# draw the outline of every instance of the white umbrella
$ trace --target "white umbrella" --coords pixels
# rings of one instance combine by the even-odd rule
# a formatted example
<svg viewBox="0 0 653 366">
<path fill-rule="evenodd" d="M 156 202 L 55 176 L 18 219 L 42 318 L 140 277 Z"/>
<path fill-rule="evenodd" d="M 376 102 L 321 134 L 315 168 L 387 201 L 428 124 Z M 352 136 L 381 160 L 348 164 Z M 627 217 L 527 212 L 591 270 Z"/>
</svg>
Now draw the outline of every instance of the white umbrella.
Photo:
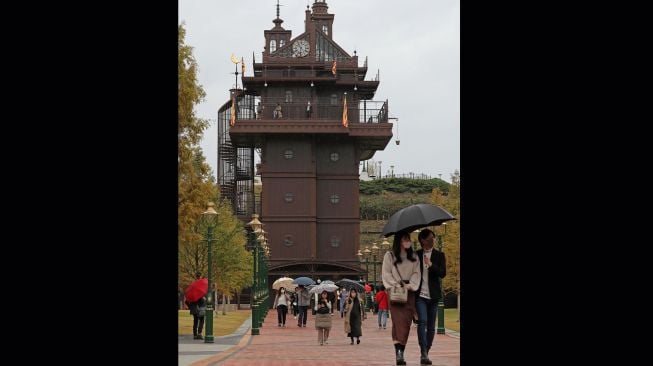
<svg viewBox="0 0 653 366">
<path fill-rule="evenodd" d="M 336 291 L 339 287 L 337 285 L 333 284 L 328 284 L 321 283 L 321 284 L 314 287 L 309 290 L 309 294 L 318 294 L 322 292 L 323 291 L 332 292 Z"/>
<path fill-rule="evenodd" d="M 297 285 L 295 285 L 291 283 L 295 280 L 294 279 L 287 277 L 283 277 L 274 281 L 272 288 L 276 290 L 278 290 L 282 287 L 283 287 L 287 290 L 292 290 Z"/>
</svg>

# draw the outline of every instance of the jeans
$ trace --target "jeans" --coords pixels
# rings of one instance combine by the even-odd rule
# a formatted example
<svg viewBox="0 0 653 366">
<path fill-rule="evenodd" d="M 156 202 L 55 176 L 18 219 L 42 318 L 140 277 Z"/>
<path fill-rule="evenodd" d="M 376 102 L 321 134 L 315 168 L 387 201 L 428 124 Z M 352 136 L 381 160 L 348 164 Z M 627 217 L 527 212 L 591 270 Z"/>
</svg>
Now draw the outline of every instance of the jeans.
<svg viewBox="0 0 653 366">
<path fill-rule="evenodd" d="M 194 336 L 201 335 L 204 325 L 204 317 L 200 317 L 194 314 L 193 315 L 193 334 Z"/>
<path fill-rule="evenodd" d="M 420 347 L 427 350 L 431 348 L 432 346 L 435 334 L 435 324 L 437 313 L 437 300 L 432 299 L 430 300 L 418 296 L 416 300 L 416 309 L 418 316 L 418 328 L 417 326 L 418 339 Z"/>
<path fill-rule="evenodd" d="M 307 312 L 308 306 L 299 306 L 298 325 L 306 325 L 307 319 Z"/>
<path fill-rule="evenodd" d="M 378 313 L 378 324 L 380 328 L 382 326 L 385 330 L 386 326 L 388 313 L 388 310 L 381 310 L 379 309 L 377 315 Z"/>
</svg>

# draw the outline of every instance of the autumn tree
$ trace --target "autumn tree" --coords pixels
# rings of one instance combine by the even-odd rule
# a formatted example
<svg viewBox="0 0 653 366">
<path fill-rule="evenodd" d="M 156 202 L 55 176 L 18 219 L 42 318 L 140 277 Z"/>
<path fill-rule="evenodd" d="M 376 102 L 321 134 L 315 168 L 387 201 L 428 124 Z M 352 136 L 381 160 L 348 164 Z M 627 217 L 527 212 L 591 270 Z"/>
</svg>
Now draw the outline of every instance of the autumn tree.
<svg viewBox="0 0 653 366">
<path fill-rule="evenodd" d="M 182 23 L 178 28 L 178 245 L 182 247 L 196 244 L 202 237 L 196 230 L 198 220 L 201 214 L 206 208 L 207 202 L 213 200 L 217 197 L 217 188 L 213 180 L 211 170 L 204 160 L 199 144 L 203 135 L 204 130 L 208 127 L 208 121 L 198 118 L 195 114 L 195 106 L 203 100 L 205 93 L 197 78 L 198 67 L 192 53 L 192 47 L 185 44 L 185 30 Z M 197 258 L 198 262 L 202 258 Z"/>
<path fill-rule="evenodd" d="M 200 220 L 210 201 L 215 203 L 218 215 L 212 243 L 212 276 L 211 281 L 219 292 L 226 294 L 240 290 L 252 283 L 252 255 L 245 250 L 245 236 L 242 224 L 234 215 L 229 203 L 221 202 L 216 182 L 199 145 L 209 122 L 196 116 L 194 107 L 204 99 L 205 93 L 197 78 L 198 67 L 192 53 L 192 47 L 185 44 L 185 30 L 183 24 L 178 26 L 178 280 L 183 287 L 193 281 L 197 272 L 204 276 L 208 275 L 208 245 L 205 239 L 206 223 Z"/>
<path fill-rule="evenodd" d="M 226 305 L 229 299 L 230 294 L 237 292 L 253 284 L 253 254 L 245 249 L 246 237 L 244 225 L 233 213 L 231 205 L 226 201 L 221 201 L 218 206 L 218 215 L 223 218 L 219 221 L 218 229 L 213 233 L 216 240 L 216 245 L 214 245 L 213 264 L 213 281 L 217 291 L 221 293 L 223 297 L 223 314 L 226 314 Z"/>
<path fill-rule="evenodd" d="M 211 281 L 217 292 L 223 296 L 223 304 L 227 303 L 227 298 L 232 294 L 252 285 L 253 281 L 253 258 L 251 253 L 245 249 L 246 238 L 243 223 L 233 214 L 232 207 L 228 202 L 222 200 L 217 202 L 215 209 L 218 214 L 213 232 L 212 243 L 212 276 Z M 208 275 L 208 244 L 206 240 L 202 239 L 189 245 L 179 247 L 180 282 L 186 284 L 192 282 L 194 274 L 198 271 L 204 275 Z M 195 231 L 204 238 L 207 229 L 205 221 L 199 220 Z M 223 313 L 227 312 L 225 306 Z"/>
<path fill-rule="evenodd" d="M 431 203 L 444 208 L 457 218 L 456 220 L 448 221 L 446 227 L 446 235 L 442 237 L 443 243 L 443 250 L 447 259 L 447 275 L 443 281 L 443 290 L 445 295 L 452 292 L 458 294 L 458 308 L 460 304 L 460 207 L 460 174 L 457 169 L 451 176 L 452 181 L 447 195 L 444 195 L 438 188 L 434 188 L 431 195 Z M 437 227 L 437 234 L 444 233 L 443 226 Z"/>
</svg>

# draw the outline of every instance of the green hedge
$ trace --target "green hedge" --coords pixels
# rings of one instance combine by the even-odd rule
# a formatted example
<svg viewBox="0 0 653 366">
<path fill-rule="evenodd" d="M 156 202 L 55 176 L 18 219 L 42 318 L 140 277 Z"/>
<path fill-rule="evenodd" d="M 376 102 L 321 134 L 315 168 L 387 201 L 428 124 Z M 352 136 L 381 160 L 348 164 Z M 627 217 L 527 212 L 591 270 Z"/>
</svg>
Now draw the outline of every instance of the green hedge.
<svg viewBox="0 0 653 366">
<path fill-rule="evenodd" d="M 360 218 L 364 220 L 386 220 L 394 213 L 400 209 L 413 204 L 424 203 L 430 203 L 430 194 L 433 188 L 438 188 L 446 194 L 448 194 L 449 184 L 439 179 L 424 180 L 404 178 L 388 178 L 372 181 L 360 181 Z M 384 191 L 397 193 L 401 196 L 390 199 L 381 193 Z"/>
<path fill-rule="evenodd" d="M 383 179 L 368 181 L 360 181 L 359 190 L 361 194 L 376 195 L 381 194 L 383 190 L 398 193 L 430 193 L 433 188 L 439 188 L 445 195 L 448 194 L 449 186 L 450 184 L 440 179 L 432 179 L 428 180 L 424 179 L 394 178 L 383 178 Z"/>
</svg>

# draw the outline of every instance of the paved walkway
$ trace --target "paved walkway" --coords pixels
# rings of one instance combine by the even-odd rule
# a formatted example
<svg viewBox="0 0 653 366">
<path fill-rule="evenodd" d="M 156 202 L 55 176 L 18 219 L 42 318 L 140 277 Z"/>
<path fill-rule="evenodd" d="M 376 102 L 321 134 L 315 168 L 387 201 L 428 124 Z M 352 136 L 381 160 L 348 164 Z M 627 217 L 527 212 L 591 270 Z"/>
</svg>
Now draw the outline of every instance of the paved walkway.
<svg viewBox="0 0 653 366">
<path fill-rule="evenodd" d="M 286 328 L 278 328 L 276 310 L 270 310 L 261 329 L 261 335 L 251 336 L 250 330 L 251 318 L 246 320 L 234 334 L 216 338 L 214 344 L 206 344 L 199 340 L 192 340 L 192 336 L 180 336 L 179 345 L 179 366 L 200 366 L 285 365 L 318 365 L 322 366 L 339 365 L 395 365 L 395 359 L 391 336 L 391 318 L 386 329 L 378 329 L 377 318 L 370 312 L 363 324 L 361 344 L 350 345 L 350 339 L 346 337 L 342 318 L 336 313 L 333 317 L 333 326 L 329 339 L 328 345 L 320 346 L 317 342 L 317 332 L 314 326 L 314 317 L 309 313 L 307 327 L 298 328 L 292 316 L 288 316 Z M 433 347 L 429 355 L 434 365 L 447 366 L 460 366 L 460 334 L 447 330 L 445 335 L 436 335 Z M 419 349 L 415 327 L 412 327 L 405 356 L 408 365 L 419 365 Z"/>
</svg>

